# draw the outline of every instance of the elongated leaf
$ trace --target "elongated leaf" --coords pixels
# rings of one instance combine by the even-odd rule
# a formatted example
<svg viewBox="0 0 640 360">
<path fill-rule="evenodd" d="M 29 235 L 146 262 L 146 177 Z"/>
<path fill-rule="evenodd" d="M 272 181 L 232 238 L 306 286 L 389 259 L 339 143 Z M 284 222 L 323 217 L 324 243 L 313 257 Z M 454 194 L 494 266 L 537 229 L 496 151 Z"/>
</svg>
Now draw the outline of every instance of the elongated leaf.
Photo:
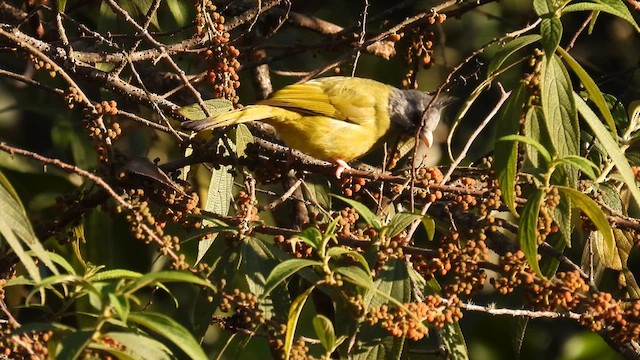
<svg viewBox="0 0 640 360">
<path fill-rule="evenodd" d="M 597 116 L 589 107 L 578 95 L 574 93 L 575 102 L 580 113 L 586 122 L 591 128 L 594 134 L 606 150 L 609 156 L 614 163 L 637 205 L 640 206 L 640 190 L 637 185 L 635 177 L 627 160 L 615 141 L 611 135 L 600 121 Z"/>
<path fill-rule="evenodd" d="M 290 353 L 294 338 L 295 332 L 300 314 L 310 294 L 314 290 L 315 286 L 311 286 L 304 292 L 295 299 L 292 303 L 287 321 L 287 324 L 285 336 L 284 347 L 285 359 L 288 360 L 290 357 Z"/>
<path fill-rule="evenodd" d="M 276 286 L 286 279 L 300 270 L 306 267 L 315 266 L 322 266 L 322 262 L 313 260 L 301 259 L 290 259 L 281 263 L 274 268 L 273 269 L 266 281 L 265 288 L 263 295 L 264 296 L 268 295 Z"/>
<path fill-rule="evenodd" d="M 9 224 L 6 223 L 4 219 L 0 216 L 0 234 L 1 234 L 17 256 L 31 278 L 36 281 L 40 281 L 41 279 L 39 271 L 33 259 L 29 256 L 27 254 L 14 232 L 11 228 Z"/>
<path fill-rule="evenodd" d="M 336 342 L 335 331 L 332 322 L 325 315 L 317 314 L 312 321 L 315 332 L 324 348 L 328 353 L 334 349 Z"/>
<path fill-rule="evenodd" d="M 365 296 L 365 308 L 376 307 L 389 303 L 389 298 L 392 298 L 401 303 L 406 303 L 410 301 L 412 288 L 408 272 L 414 269 L 408 269 L 404 263 L 396 259 L 392 259 L 381 269 L 374 283 L 374 287 L 376 291 L 369 291 Z M 373 360 L 400 359 L 402 355 L 405 339 L 392 336 L 382 328 L 368 326 L 362 328 L 357 336 L 357 350 L 353 352 L 353 360 Z"/>
<path fill-rule="evenodd" d="M 494 164 L 497 174 L 497 178 L 501 191 L 503 200 L 511 212 L 516 216 L 515 197 L 514 191 L 516 175 L 517 147 L 517 143 L 505 142 L 495 142 L 494 149 Z M 496 123 L 496 139 L 511 135 L 517 135 L 520 127 L 519 122 L 522 115 L 524 105 L 528 94 L 524 85 L 521 83 L 511 95 L 507 103 L 504 107 Z"/>
<path fill-rule="evenodd" d="M 242 267 L 249 290 L 260 297 L 259 307 L 266 318 L 271 318 L 278 315 L 284 316 L 289 309 L 290 303 L 289 293 L 284 286 L 276 286 L 275 289 L 269 289 L 268 297 L 266 295 L 267 277 L 281 263 L 265 244 L 262 240 L 254 238 L 247 238 L 244 242 L 242 249 Z"/>
<path fill-rule="evenodd" d="M 590 98 L 600 111 L 606 122 L 609 127 L 611 133 L 617 136 L 617 132 L 614 119 L 603 94 L 591 77 L 571 55 L 563 49 L 559 47 L 558 51 L 567 64 L 578 77 L 588 93 Z"/>
<path fill-rule="evenodd" d="M 230 172 L 233 168 L 230 166 L 221 166 L 220 168 L 212 170 L 205 207 L 205 210 L 212 212 L 216 214 L 226 216 L 229 210 L 232 198 L 233 184 L 234 177 Z M 205 255 L 217 237 L 217 234 L 209 238 L 201 241 L 198 244 L 198 251 L 196 261 L 197 264 Z M 210 225 L 209 221 L 205 221 L 204 225 Z M 220 140 L 220 145 L 222 145 L 224 141 Z"/>
<path fill-rule="evenodd" d="M 236 139 L 235 143 L 236 147 L 236 153 L 238 157 L 245 156 L 245 152 L 248 144 L 253 143 L 254 139 L 253 136 L 248 128 L 245 124 L 237 124 L 235 131 Z"/>
<path fill-rule="evenodd" d="M 373 281 L 370 273 L 368 273 L 360 267 L 351 266 L 347 267 L 339 267 L 333 270 L 347 278 L 348 281 L 358 286 L 360 286 L 366 289 L 371 289 L 373 286 Z"/>
<path fill-rule="evenodd" d="M 551 161 L 551 156 L 544 146 L 535 140 L 531 138 L 525 136 L 519 135 L 510 135 L 499 138 L 495 141 L 515 141 L 522 142 L 529 145 L 533 146 L 546 161 L 549 162 Z"/>
<path fill-rule="evenodd" d="M 323 241 L 323 236 L 321 232 L 317 228 L 313 227 L 310 227 L 305 229 L 298 234 L 292 237 L 292 240 L 300 240 L 302 241 L 317 251 L 322 245 Z"/>
<path fill-rule="evenodd" d="M 141 273 L 125 269 L 115 269 L 109 270 L 99 272 L 89 277 L 88 280 L 95 282 L 117 279 L 134 279 L 139 278 L 143 276 Z"/>
<path fill-rule="evenodd" d="M 461 360 L 469 359 L 468 349 L 467 348 L 465 339 L 459 324 L 459 322 L 454 322 L 452 323 L 448 323 L 443 327 L 442 332 L 442 337 L 444 344 L 448 351 L 452 359 Z"/>
<path fill-rule="evenodd" d="M 388 227 L 387 234 L 388 237 L 391 238 L 399 234 L 403 231 L 416 220 L 421 220 L 423 216 L 419 214 L 405 213 L 399 213 L 394 215 L 387 226 Z"/>
<path fill-rule="evenodd" d="M 78 358 L 82 352 L 88 345 L 91 341 L 94 331 L 77 331 L 69 334 L 63 337 L 63 338 L 59 343 L 57 348 L 56 359 L 67 360 L 74 360 Z"/>
<path fill-rule="evenodd" d="M 210 99 L 203 102 L 211 114 L 211 116 L 214 116 L 233 110 L 233 104 L 231 101 L 224 99 Z M 195 103 L 181 108 L 178 111 L 179 114 L 190 120 L 203 120 L 208 118 L 202 109 L 199 104 Z"/>
<path fill-rule="evenodd" d="M 576 106 L 572 95 L 573 91 L 570 79 L 566 69 L 557 56 L 554 55 L 552 60 L 542 63 L 541 74 L 542 78 L 541 83 L 541 99 L 542 107 L 546 122 L 553 145 L 557 154 L 561 157 L 568 155 L 579 155 L 579 128 L 577 116 Z"/>
<path fill-rule="evenodd" d="M 163 314 L 151 312 L 133 312 L 128 315 L 129 322 L 133 322 L 143 326 L 172 342 L 186 354 L 189 358 L 197 360 L 207 360 L 208 358 L 199 344 L 188 330 L 171 318 Z"/>
<path fill-rule="evenodd" d="M 138 279 L 130 285 L 128 286 L 127 291 L 132 293 L 146 286 L 153 284 L 171 282 L 176 282 L 189 283 L 214 289 L 211 283 L 206 280 L 187 272 L 179 271 L 161 271 L 158 272 L 146 274 Z"/>
<path fill-rule="evenodd" d="M 382 226 L 379 220 L 375 214 L 367 207 L 363 204 L 357 201 L 340 196 L 331 193 L 331 196 L 341 200 L 348 204 L 360 214 L 367 224 L 373 227 L 377 230 L 380 230 Z"/>
<path fill-rule="evenodd" d="M 489 65 L 487 71 L 488 76 L 500 69 L 505 61 L 515 53 L 520 50 L 529 45 L 540 40 L 542 36 L 535 34 L 531 35 L 526 35 L 515 39 L 506 44 L 503 49 L 496 54 L 492 59 Z"/>
<path fill-rule="evenodd" d="M 425 215 L 422 219 L 422 224 L 427 234 L 427 237 L 429 241 L 433 240 L 433 239 L 435 235 L 436 225 L 435 220 L 430 216 L 429 215 Z"/>
<path fill-rule="evenodd" d="M 348 249 L 340 246 L 335 246 L 328 250 L 326 255 L 329 257 L 337 257 L 343 255 L 348 255 L 352 257 L 358 261 L 363 267 L 366 272 L 369 273 L 371 272 L 370 268 L 365 258 L 359 253 L 353 250 Z"/>
<path fill-rule="evenodd" d="M 559 159 L 558 158 L 558 162 L 567 164 L 572 166 L 576 168 L 593 180 L 597 179 L 594 170 L 600 170 L 594 163 L 587 159 L 576 155 L 568 155 Z"/>
<path fill-rule="evenodd" d="M 570 198 L 573 206 L 581 210 L 592 222 L 603 237 L 604 244 L 601 248 L 605 249 L 607 257 L 601 259 L 604 261 L 615 258 L 610 255 L 613 254 L 617 254 L 615 242 L 612 229 L 605 215 L 597 203 L 585 194 L 576 190 L 571 188 L 558 186 L 558 188 L 562 194 Z M 612 262 L 604 265 L 606 266 L 613 265 Z"/>
<path fill-rule="evenodd" d="M 139 334 L 123 332 L 109 332 L 104 335 L 115 340 L 120 344 L 124 346 L 123 352 L 136 359 L 161 360 L 174 358 L 170 349 L 160 342 L 150 337 Z"/>
<path fill-rule="evenodd" d="M 562 12 L 566 13 L 578 11 L 592 11 L 608 13 L 623 19 L 630 23 L 638 32 L 640 32 L 640 28 L 624 3 L 620 0 L 592 0 L 595 2 L 582 2 L 571 4 L 563 8 Z"/>
<path fill-rule="evenodd" d="M 544 198 L 544 192 L 537 188 L 529 197 L 521 215 L 518 232 L 518 237 L 520 249 L 524 252 L 526 258 L 532 270 L 537 274 L 542 277 L 537 258 L 538 252 L 538 227 L 538 216 L 541 205 Z"/>
<path fill-rule="evenodd" d="M 57 269 L 47 254 L 43 246 L 37 238 L 24 209 L 23 205 L 17 196 L 16 192 L 2 173 L 1 179 L 3 186 L 0 186 L 0 214 L 2 214 L 2 221 L 0 224 L 0 233 L 5 237 L 10 233 L 14 234 L 11 239 L 7 239 L 10 245 L 22 262 L 26 264 L 28 273 L 35 279 L 40 279 L 39 274 L 33 272 L 33 268 L 30 263 L 33 263 L 24 252 L 25 251 L 20 243 L 26 244 L 50 271 L 55 274 L 59 273 Z"/>
<path fill-rule="evenodd" d="M 548 14 L 554 11 L 553 6 L 550 0 L 534 0 L 533 3 L 533 7 L 537 15 L 540 16 Z"/>
<path fill-rule="evenodd" d="M 552 17 L 546 17 L 542 19 L 540 26 L 540 30 L 542 37 L 542 42 L 546 57 L 547 61 L 551 60 L 561 40 L 563 31 L 563 27 L 561 22 L 559 18 L 554 16 Z"/>
</svg>

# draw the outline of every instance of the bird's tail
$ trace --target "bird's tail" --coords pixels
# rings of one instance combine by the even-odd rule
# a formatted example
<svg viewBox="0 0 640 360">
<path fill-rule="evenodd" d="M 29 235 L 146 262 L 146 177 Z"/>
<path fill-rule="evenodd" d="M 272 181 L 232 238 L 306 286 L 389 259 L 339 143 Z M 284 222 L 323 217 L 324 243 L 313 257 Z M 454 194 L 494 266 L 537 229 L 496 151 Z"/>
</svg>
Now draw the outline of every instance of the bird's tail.
<svg viewBox="0 0 640 360">
<path fill-rule="evenodd" d="M 193 120 L 182 122 L 180 126 L 184 129 L 196 131 L 201 131 L 223 127 L 227 126 L 272 118 L 288 117 L 296 113 L 283 109 L 265 105 L 251 105 L 240 109 L 232 111 L 213 117 L 201 120 Z"/>
</svg>

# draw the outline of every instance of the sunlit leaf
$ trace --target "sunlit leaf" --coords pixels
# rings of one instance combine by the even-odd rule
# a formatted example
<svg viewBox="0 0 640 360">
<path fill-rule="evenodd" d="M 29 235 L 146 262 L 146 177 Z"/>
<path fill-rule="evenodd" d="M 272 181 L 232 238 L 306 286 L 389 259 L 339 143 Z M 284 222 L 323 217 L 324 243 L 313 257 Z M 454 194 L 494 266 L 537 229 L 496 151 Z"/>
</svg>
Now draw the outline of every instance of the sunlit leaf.
<svg viewBox="0 0 640 360">
<path fill-rule="evenodd" d="M 600 248 L 604 257 L 601 257 L 607 267 L 614 265 L 613 261 L 615 252 L 617 252 L 612 229 L 604 213 L 598 204 L 587 195 L 574 189 L 566 187 L 558 186 L 557 188 L 560 190 L 561 194 L 570 198 L 573 206 L 583 212 L 591 221 L 602 236 L 602 242 Z"/>
<path fill-rule="evenodd" d="M 55 358 L 63 360 L 74 360 L 80 357 L 81 354 L 91 341 L 94 331 L 75 331 L 63 337 L 57 345 Z"/>
<path fill-rule="evenodd" d="M 421 220 L 423 216 L 419 214 L 405 213 L 398 213 L 394 215 L 387 226 L 387 236 L 391 238 L 399 234 L 403 231 L 416 220 Z"/>
<path fill-rule="evenodd" d="M 559 18 L 554 16 L 552 17 L 546 17 L 542 19 L 540 26 L 540 30 L 542 37 L 542 42 L 546 57 L 547 61 L 551 60 L 561 40 L 563 29 L 562 23 Z"/>
<path fill-rule="evenodd" d="M 550 61 L 542 63 L 541 72 L 541 103 L 547 127 L 556 153 L 561 157 L 568 155 L 579 155 L 579 127 L 576 108 L 573 96 L 573 91 L 570 78 L 566 69 L 558 57 L 554 55 Z"/>
<path fill-rule="evenodd" d="M 612 134 L 617 134 L 615 123 L 611 112 L 606 102 L 605 98 L 593 79 L 591 77 L 570 54 L 560 47 L 558 51 L 564 60 L 578 77 L 589 95 L 589 97 L 594 103 L 600 111 L 610 129 Z"/>
<path fill-rule="evenodd" d="M 640 190 L 637 185 L 635 177 L 627 160 L 615 141 L 596 115 L 582 99 L 576 94 L 574 94 L 575 102 L 580 113 L 585 121 L 591 128 L 597 139 L 602 143 L 608 154 L 618 170 L 622 178 L 633 197 L 639 207 L 640 205 Z"/>
<path fill-rule="evenodd" d="M 204 101 L 205 106 L 208 110 L 210 112 L 211 116 L 215 116 L 233 110 L 233 104 L 231 101 L 224 99 L 210 99 Z M 203 120 L 207 118 L 207 116 L 204 112 L 199 104 L 195 103 L 181 108 L 178 111 L 179 114 L 190 120 Z"/>
<path fill-rule="evenodd" d="M 540 276 L 542 276 L 538 262 L 538 214 L 544 198 L 544 192 L 540 189 L 536 189 L 529 197 L 521 215 L 518 231 L 518 237 L 520 249 L 523 251 L 531 269 Z"/>
<path fill-rule="evenodd" d="M 315 332 L 322 345 L 326 351 L 332 351 L 336 345 L 336 341 L 335 332 L 332 322 L 325 315 L 317 314 L 312 321 Z"/>
<path fill-rule="evenodd" d="M 580 2 L 571 4 L 563 8 L 563 13 L 566 13 L 578 11 L 599 11 L 608 13 L 627 21 L 640 33 L 640 28 L 623 2 L 619 0 L 593 0 L 593 2 Z"/>
<path fill-rule="evenodd" d="M 339 199 L 345 202 L 358 212 L 360 214 L 367 224 L 373 227 L 377 230 L 381 229 L 382 225 L 376 215 L 367 207 L 363 204 L 357 201 L 340 196 L 331 193 L 331 196 Z"/>
<path fill-rule="evenodd" d="M 266 281 L 265 288 L 263 295 L 264 296 L 268 295 L 273 289 L 283 281 L 292 275 L 296 273 L 302 269 L 306 267 L 315 266 L 322 266 L 322 262 L 313 260 L 301 259 L 290 259 L 281 263 L 274 267 Z"/>
<path fill-rule="evenodd" d="M 525 35 L 517 38 L 507 43 L 502 50 L 500 50 L 497 54 L 493 56 L 491 61 L 487 69 L 487 74 L 491 74 L 500 69 L 505 61 L 515 53 L 520 50 L 529 45 L 540 40 L 542 36 L 535 34 L 531 35 Z"/>
<path fill-rule="evenodd" d="M 170 317 L 163 314 L 148 311 L 146 312 L 131 312 L 128 318 L 130 322 L 134 322 L 147 328 L 170 341 L 183 351 L 190 359 L 199 360 L 207 360 L 208 358 L 200 345 L 188 330 Z"/>
<path fill-rule="evenodd" d="M 511 212 L 517 216 L 514 191 L 517 168 L 517 143 L 511 142 L 495 142 L 494 147 L 494 165 L 503 200 Z M 524 84 L 520 84 L 512 93 L 508 101 L 502 110 L 496 124 L 496 139 L 511 135 L 517 135 L 520 127 L 519 123 L 524 109 L 524 105 L 528 96 L 526 88 Z"/>
<path fill-rule="evenodd" d="M 287 320 L 287 323 L 283 350 L 285 354 L 285 359 L 288 360 L 290 357 L 291 348 L 293 343 L 295 332 L 297 327 L 300 314 L 309 296 L 315 287 L 311 286 L 305 291 L 296 298 L 292 303 Z"/>
</svg>

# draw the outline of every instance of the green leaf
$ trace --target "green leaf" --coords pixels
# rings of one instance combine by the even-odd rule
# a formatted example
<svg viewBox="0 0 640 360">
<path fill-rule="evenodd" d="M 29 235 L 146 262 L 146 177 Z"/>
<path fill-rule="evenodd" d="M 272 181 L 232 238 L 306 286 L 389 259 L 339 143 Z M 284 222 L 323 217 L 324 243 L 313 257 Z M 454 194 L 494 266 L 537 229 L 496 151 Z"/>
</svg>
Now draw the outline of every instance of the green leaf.
<svg viewBox="0 0 640 360">
<path fill-rule="evenodd" d="M 214 117 L 220 114 L 233 110 L 233 104 L 231 101 L 224 99 L 210 99 L 204 101 L 205 106 L 209 111 L 212 117 Z M 190 120 L 203 120 L 207 119 L 207 116 L 202 109 L 198 103 L 195 103 L 178 109 L 178 113 L 184 117 Z"/>
<path fill-rule="evenodd" d="M 310 227 L 303 230 L 298 234 L 293 236 L 291 240 L 300 240 L 302 241 L 317 251 L 322 245 L 323 241 L 323 236 L 321 232 L 317 228 L 313 227 Z"/>
<path fill-rule="evenodd" d="M 366 289 L 370 289 L 373 288 L 373 281 L 370 274 L 360 267 L 349 266 L 347 267 L 338 267 L 334 269 L 335 272 L 340 274 L 346 278 L 350 282 L 358 286 L 360 286 Z"/>
<path fill-rule="evenodd" d="M 131 312 L 128 318 L 129 322 L 133 322 L 143 326 L 155 332 L 159 335 L 167 339 L 173 343 L 185 353 L 189 358 L 199 360 L 207 360 L 208 358 L 198 342 L 187 329 L 171 318 L 163 314 L 152 312 Z"/>
<path fill-rule="evenodd" d="M 543 276 L 540 270 L 537 257 L 538 242 L 538 214 L 544 198 L 544 192 L 540 189 L 536 189 L 529 197 L 521 215 L 518 231 L 518 237 L 520 249 L 524 252 L 526 258 L 532 270 L 541 277 Z"/>
<path fill-rule="evenodd" d="M 283 351 L 284 351 L 286 360 L 290 359 L 290 353 L 294 338 L 295 332 L 300 314 L 310 294 L 314 290 L 315 286 L 311 286 L 304 292 L 295 299 L 292 303 L 288 317 L 287 322 L 284 345 Z"/>
<path fill-rule="evenodd" d="M 551 0 L 534 0 L 533 3 L 533 7 L 535 11 L 538 16 L 542 16 L 550 13 L 553 12 L 553 7 L 550 1 Z"/>
<path fill-rule="evenodd" d="M 540 26 L 540 30 L 542 37 L 542 42 L 545 54 L 547 61 L 550 61 L 554 55 L 556 50 L 558 47 L 561 40 L 563 31 L 563 27 L 561 22 L 559 18 L 554 16 L 552 17 L 546 17 L 542 19 Z"/>
<path fill-rule="evenodd" d="M 498 182 L 501 190 L 503 200 L 512 213 L 517 216 L 514 191 L 517 168 L 517 143 L 505 142 L 495 142 L 494 147 L 494 164 Z M 511 135 L 517 135 L 520 127 L 519 123 L 528 94 L 525 86 L 521 83 L 510 96 L 509 100 L 503 108 L 496 124 L 496 139 Z"/>
<path fill-rule="evenodd" d="M 640 206 L 640 191 L 636 182 L 635 177 L 627 160 L 615 141 L 596 115 L 582 99 L 576 94 L 574 94 L 575 101 L 577 108 L 587 124 L 590 126 L 594 134 L 606 150 L 609 156 L 615 165 L 623 180 L 632 195 L 638 206 Z"/>
<path fill-rule="evenodd" d="M 578 77 L 589 95 L 589 97 L 600 111 L 608 125 L 611 133 L 617 135 L 617 132 L 614 119 L 603 94 L 591 77 L 570 54 L 560 47 L 558 51 L 567 64 Z"/>
<path fill-rule="evenodd" d="M 544 146 L 537 141 L 533 139 L 526 136 L 518 135 L 508 135 L 495 140 L 498 141 L 515 141 L 524 143 L 533 146 L 546 161 L 549 162 L 551 161 L 551 156 Z"/>
<path fill-rule="evenodd" d="M 383 227 L 376 215 L 367 207 L 363 204 L 354 200 L 333 194 L 331 196 L 341 200 L 349 205 L 354 209 L 360 214 L 367 224 L 373 227 L 377 230 L 379 230 Z"/>
<path fill-rule="evenodd" d="M 165 0 L 171 14 L 175 20 L 179 28 L 180 27 L 185 26 L 189 24 L 192 19 L 188 6 L 191 5 L 181 0 Z"/>
<path fill-rule="evenodd" d="M 594 3 L 582 2 L 571 4 L 563 8 L 562 12 L 566 13 L 578 11 L 599 11 L 611 14 L 620 18 L 628 22 L 640 33 L 640 28 L 624 3 L 619 0 L 593 0 Z"/>
<path fill-rule="evenodd" d="M 431 216 L 427 215 L 426 215 L 421 219 L 422 223 L 423 227 L 424 227 L 427 234 L 427 237 L 429 241 L 433 240 L 433 239 L 435 235 L 436 225 L 435 221 Z"/>
<path fill-rule="evenodd" d="M 557 159 L 557 162 L 567 164 L 576 168 L 589 177 L 590 179 L 595 180 L 596 176 L 594 170 L 600 170 L 594 163 L 587 159 L 580 156 L 574 155 L 567 155 L 567 156 Z"/>
<path fill-rule="evenodd" d="M 603 244 L 602 248 L 606 256 L 602 260 L 612 259 L 611 254 L 616 252 L 615 240 L 614 238 L 612 229 L 604 213 L 595 201 L 585 194 L 574 189 L 566 187 L 558 186 L 559 191 L 570 198 L 573 206 L 583 212 L 591 221 L 595 226 L 597 230 L 601 233 Z M 609 263 L 607 266 L 612 264 Z"/>
<path fill-rule="evenodd" d="M 238 157 L 245 156 L 245 152 L 248 144 L 253 143 L 254 139 L 248 127 L 244 124 L 238 124 L 235 129 L 235 133 L 236 139 L 235 143 L 236 147 L 236 153 Z"/>
<path fill-rule="evenodd" d="M 217 169 L 212 169 L 211 176 L 205 206 L 205 210 L 220 215 L 227 216 L 232 198 L 233 184 L 234 176 L 230 173 L 232 166 L 221 166 Z M 196 264 L 200 262 L 216 239 L 217 235 L 214 235 L 207 239 L 199 241 L 198 246 L 198 250 L 196 260 Z M 211 225 L 211 223 L 205 220 L 204 225 Z M 225 143 L 220 138 L 219 146 Z"/>
<path fill-rule="evenodd" d="M 496 55 L 494 55 L 488 67 L 487 74 L 490 75 L 497 71 L 501 68 L 505 61 L 515 53 L 520 50 L 529 45 L 540 40 L 542 36 L 535 34 L 529 35 L 522 36 L 511 41 L 505 45 L 503 49 L 499 51 Z"/>
<path fill-rule="evenodd" d="M 112 269 L 114 270 L 109 270 L 98 272 L 86 278 L 93 282 L 98 282 L 117 279 L 135 279 L 139 278 L 143 276 L 141 273 L 125 269 Z"/>
<path fill-rule="evenodd" d="M 125 322 L 127 321 L 127 318 L 130 311 L 130 304 L 128 299 L 124 296 L 119 296 L 113 293 L 109 293 L 108 295 L 110 303 L 118 315 L 119 319 Z"/>
<path fill-rule="evenodd" d="M 276 286 L 286 279 L 300 270 L 306 267 L 315 266 L 323 266 L 322 262 L 313 260 L 301 259 L 290 259 L 281 263 L 274 267 L 266 281 L 265 290 L 262 296 L 267 296 Z"/>
<path fill-rule="evenodd" d="M 469 355 L 464 336 L 460 327 L 459 322 L 454 322 L 450 323 L 446 323 L 442 330 L 442 338 L 444 345 L 447 349 L 447 352 L 451 359 L 462 360 L 469 359 Z"/>
<path fill-rule="evenodd" d="M 356 251 L 352 250 L 339 246 L 335 246 L 330 248 L 327 252 L 326 256 L 331 258 L 336 257 L 343 255 L 348 255 L 352 257 L 358 261 L 363 267 L 365 271 L 369 273 L 371 272 L 370 268 L 364 256 Z"/>
<path fill-rule="evenodd" d="M 154 284 L 170 282 L 192 283 L 193 284 L 206 287 L 211 289 L 215 289 L 210 282 L 190 273 L 181 271 L 172 271 L 168 270 L 166 271 L 161 271 L 153 273 L 149 273 L 139 278 L 129 285 L 127 287 L 127 292 L 132 293 L 144 287 Z"/>
<path fill-rule="evenodd" d="M 405 263 L 396 259 L 392 259 L 383 266 L 376 278 L 374 285 L 375 291 L 369 291 L 365 296 L 365 308 L 376 307 L 389 303 L 389 298 L 393 298 L 400 303 L 408 303 L 411 299 L 411 295 L 412 287 L 409 276 L 409 271 L 414 269 L 407 269 Z M 393 359 L 397 360 L 401 359 L 405 339 L 392 336 L 385 330 L 380 327 L 367 326 L 361 328 L 357 336 L 356 348 L 353 352 L 353 360 Z"/>
<path fill-rule="evenodd" d="M 242 260 L 245 280 L 251 293 L 255 294 L 261 297 L 258 305 L 263 314 L 267 318 L 271 318 L 279 314 L 284 314 L 288 311 L 290 303 L 289 294 L 284 286 L 278 286 L 274 289 L 270 289 L 269 296 L 266 296 L 267 278 L 274 268 L 281 263 L 270 250 L 262 240 L 251 237 L 243 241 L 242 254 Z"/>
<path fill-rule="evenodd" d="M 59 343 L 56 349 L 56 354 L 55 358 L 62 360 L 73 360 L 79 358 L 84 349 L 88 346 L 92 339 L 94 332 L 92 331 L 77 331 L 69 334 L 63 337 Z"/>
<path fill-rule="evenodd" d="M 396 213 L 392 218 L 387 226 L 387 237 L 391 238 L 399 234 L 415 221 L 421 220 L 423 216 L 419 214 L 405 213 Z"/>
<path fill-rule="evenodd" d="M 20 260 L 31 277 L 35 280 L 41 279 L 39 272 L 34 262 L 26 253 L 22 245 L 25 244 L 49 270 L 55 274 L 59 274 L 58 270 L 48 256 L 48 254 L 36 236 L 25 210 L 15 191 L 6 177 L 0 172 L 0 179 L 1 183 L 0 190 L 0 214 L 2 214 L 0 221 L 0 233 L 6 240 Z"/>
<path fill-rule="evenodd" d="M 108 332 L 103 337 L 108 337 L 115 340 L 125 348 L 120 350 L 135 359 L 154 360 L 167 360 L 175 358 L 170 349 L 160 342 L 152 338 L 140 334 L 124 332 Z M 93 348 L 93 343 L 89 348 Z"/>
<path fill-rule="evenodd" d="M 315 332 L 317 336 L 325 350 L 329 353 L 333 351 L 336 345 L 336 341 L 335 332 L 332 322 L 325 315 L 317 314 L 312 321 Z"/>
<path fill-rule="evenodd" d="M 552 218 L 558 227 L 561 237 L 563 241 L 566 246 L 571 247 L 571 234 L 573 229 L 572 218 L 572 204 L 570 198 L 559 193 L 560 200 L 557 206 L 553 210 L 550 214 Z M 546 272 L 544 276 L 547 276 Z"/>
<path fill-rule="evenodd" d="M 567 70 L 555 54 L 550 61 L 542 63 L 541 72 L 541 103 L 546 123 L 551 139 L 553 146 L 557 154 L 561 157 L 568 155 L 578 155 L 580 142 L 579 133 L 579 127 L 575 102 L 573 98 L 573 91 L 570 79 Z"/>
</svg>

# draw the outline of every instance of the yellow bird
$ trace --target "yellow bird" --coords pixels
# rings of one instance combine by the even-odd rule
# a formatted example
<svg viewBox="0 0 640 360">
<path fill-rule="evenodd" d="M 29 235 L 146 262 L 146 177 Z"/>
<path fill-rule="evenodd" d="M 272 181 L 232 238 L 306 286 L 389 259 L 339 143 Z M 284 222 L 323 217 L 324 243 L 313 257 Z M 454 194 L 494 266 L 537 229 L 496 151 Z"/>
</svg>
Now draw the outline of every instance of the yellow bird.
<svg viewBox="0 0 640 360">
<path fill-rule="evenodd" d="M 184 121 L 181 125 L 184 129 L 200 131 L 253 121 L 262 121 L 273 126 L 280 137 L 288 147 L 299 150 L 313 157 L 338 164 L 336 175 L 339 179 L 343 171 L 350 168 L 347 162 L 362 157 L 389 139 L 393 135 L 413 135 L 419 130 L 424 111 L 431 100 L 432 96 L 417 90 L 403 90 L 369 79 L 336 76 L 314 79 L 301 84 L 289 85 L 274 93 L 267 99 L 246 107 L 203 120 Z M 440 121 L 442 109 L 451 103 L 451 98 L 443 98 L 433 104 L 425 115 L 426 117 L 420 136 L 427 146 L 431 146 L 433 142 L 433 132 Z"/>
</svg>

